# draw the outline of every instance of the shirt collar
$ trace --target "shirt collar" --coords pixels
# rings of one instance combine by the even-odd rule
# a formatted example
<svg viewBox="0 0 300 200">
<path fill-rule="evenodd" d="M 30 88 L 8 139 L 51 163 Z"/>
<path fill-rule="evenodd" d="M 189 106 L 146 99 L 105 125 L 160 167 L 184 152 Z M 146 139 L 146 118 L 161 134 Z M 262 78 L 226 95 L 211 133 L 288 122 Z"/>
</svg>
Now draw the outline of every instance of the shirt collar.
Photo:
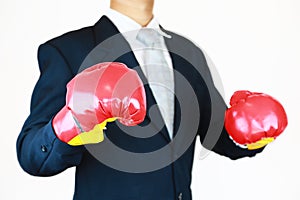
<svg viewBox="0 0 300 200">
<path fill-rule="evenodd" d="M 135 37 L 138 31 L 138 30 L 142 28 L 143 27 L 132 19 L 125 15 L 117 11 L 110 8 L 108 9 L 107 9 L 105 14 L 114 24 L 120 32 L 120 33 L 127 35 L 126 33 L 131 33 L 128 35 Z M 169 38 L 171 38 L 171 36 L 161 30 L 158 19 L 157 20 L 156 16 L 153 16 L 152 20 L 150 21 L 146 27 L 147 28 L 151 28 L 156 30 L 163 36 Z"/>
</svg>

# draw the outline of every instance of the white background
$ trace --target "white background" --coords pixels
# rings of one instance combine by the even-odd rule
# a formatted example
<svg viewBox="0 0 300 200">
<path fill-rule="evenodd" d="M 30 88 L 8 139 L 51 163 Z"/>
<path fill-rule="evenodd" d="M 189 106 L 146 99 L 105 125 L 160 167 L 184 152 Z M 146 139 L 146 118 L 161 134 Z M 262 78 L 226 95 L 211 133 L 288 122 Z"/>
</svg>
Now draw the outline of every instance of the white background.
<svg viewBox="0 0 300 200">
<path fill-rule="evenodd" d="M 206 51 L 217 67 L 222 80 L 225 91 L 225 99 L 228 103 L 231 94 L 236 90 L 243 89 L 268 93 L 277 98 L 285 106 L 289 120 L 289 125 L 283 134 L 260 154 L 254 158 L 245 158 L 235 162 L 212 153 L 206 158 L 200 161 L 199 156 L 200 146 L 198 142 L 196 151 L 192 186 L 194 199 L 211 200 L 217 199 L 228 200 L 250 200 L 254 199 L 291 200 L 296 200 L 300 199 L 299 129 L 300 119 L 298 115 L 300 112 L 299 77 L 297 69 L 300 65 L 300 0 L 186 0 L 182 1 L 166 0 L 156 0 L 155 13 L 159 18 L 164 28 L 177 32 L 191 39 Z M 0 154 L 1 158 L 0 173 L 0 199 L 6 200 L 15 199 L 45 200 L 56 199 L 72 199 L 74 183 L 74 169 L 70 169 L 56 176 L 47 178 L 33 177 L 22 171 L 18 164 L 16 157 L 15 143 L 21 127 L 29 112 L 30 99 L 32 91 L 39 74 L 36 56 L 38 45 L 54 37 L 71 30 L 94 24 L 100 18 L 109 1 L 93 0 L 55 0 L 47 1 L 29 0 L 25 1 L 17 0 L 0 0 L 0 80 L 1 94 L 0 115 L 1 131 Z"/>
</svg>

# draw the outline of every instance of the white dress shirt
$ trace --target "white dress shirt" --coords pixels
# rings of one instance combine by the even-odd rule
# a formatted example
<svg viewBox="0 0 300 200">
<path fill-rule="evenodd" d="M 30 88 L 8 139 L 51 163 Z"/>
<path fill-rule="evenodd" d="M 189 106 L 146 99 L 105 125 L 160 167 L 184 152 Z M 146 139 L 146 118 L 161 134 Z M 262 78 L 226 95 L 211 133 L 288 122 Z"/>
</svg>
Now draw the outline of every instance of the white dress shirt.
<svg viewBox="0 0 300 200">
<path fill-rule="evenodd" d="M 127 41 L 129 44 L 146 77 L 148 77 L 144 67 L 146 63 L 144 62 L 143 55 L 143 49 L 145 49 L 145 45 L 136 40 L 137 32 L 143 27 L 132 19 L 112 9 L 108 9 L 105 14 L 114 24 Z M 162 46 L 164 57 L 171 71 L 173 77 L 173 67 L 171 58 L 166 46 L 164 39 L 164 37 L 170 38 L 172 37 L 165 33 L 160 29 L 157 18 L 154 16 L 153 18 L 145 28 L 151 28 L 157 30 L 160 34 L 160 38 Z M 167 130 L 171 139 L 173 136 L 173 128 L 174 108 L 172 113 L 164 113 L 161 109 L 162 116 L 166 124 Z M 169 101 L 162 96 L 163 95 L 156 94 L 154 90 L 152 90 L 154 96 L 157 102 L 164 101 Z M 168 104 L 174 106 L 174 102 L 168 102 Z M 166 119 L 166 118 L 171 115 L 170 119 Z M 151 82 L 150 85 L 151 88 Z M 174 83 L 174 78 L 173 81 Z"/>
</svg>

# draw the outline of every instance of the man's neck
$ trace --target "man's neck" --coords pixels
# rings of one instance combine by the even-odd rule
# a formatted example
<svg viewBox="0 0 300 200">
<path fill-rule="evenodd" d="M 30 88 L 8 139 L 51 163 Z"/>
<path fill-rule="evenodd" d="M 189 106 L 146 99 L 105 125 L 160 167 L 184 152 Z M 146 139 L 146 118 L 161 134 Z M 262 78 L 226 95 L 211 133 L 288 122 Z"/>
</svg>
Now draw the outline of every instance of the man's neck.
<svg viewBox="0 0 300 200">
<path fill-rule="evenodd" d="M 115 10 L 129 17 L 135 21 L 139 24 L 144 27 L 145 26 L 150 22 L 153 17 L 153 12 L 154 0 L 111 0 L 110 3 L 110 8 Z"/>
</svg>

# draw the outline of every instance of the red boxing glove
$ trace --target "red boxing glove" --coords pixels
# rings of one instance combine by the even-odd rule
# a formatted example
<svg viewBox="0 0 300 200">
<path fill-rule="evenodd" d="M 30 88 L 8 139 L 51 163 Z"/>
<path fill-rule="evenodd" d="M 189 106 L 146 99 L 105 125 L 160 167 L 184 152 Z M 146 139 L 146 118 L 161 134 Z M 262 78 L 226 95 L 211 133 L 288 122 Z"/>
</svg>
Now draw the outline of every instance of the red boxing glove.
<svg viewBox="0 0 300 200">
<path fill-rule="evenodd" d="M 137 125 L 143 121 L 146 114 L 146 99 L 143 84 L 135 70 L 127 68 L 125 64 L 112 62 L 98 64 L 86 69 L 74 77 L 67 85 L 66 104 L 53 119 L 52 123 L 55 133 L 60 140 L 73 146 L 100 142 L 104 140 L 103 133 L 107 122 L 111 122 L 117 119 L 123 124 L 129 126 Z"/>
<path fill-rule="evenodd" d="M 266 94 L 253 92 L 244 90 L 235 92 L 231 98 L 230 103 L 231 107 L 226 111 L 225 116 L 225 127 L 227 131 L 232 138 L 235 142 L 242 145 L 246 145 L 250 149 L 255 149 L 260 148 L 271 142 L 278 136 L 283 132 L 286 127 L 288 122 L 286 113 L 282 105 L 276 100 L 272 97 Z"/>
</svg>

